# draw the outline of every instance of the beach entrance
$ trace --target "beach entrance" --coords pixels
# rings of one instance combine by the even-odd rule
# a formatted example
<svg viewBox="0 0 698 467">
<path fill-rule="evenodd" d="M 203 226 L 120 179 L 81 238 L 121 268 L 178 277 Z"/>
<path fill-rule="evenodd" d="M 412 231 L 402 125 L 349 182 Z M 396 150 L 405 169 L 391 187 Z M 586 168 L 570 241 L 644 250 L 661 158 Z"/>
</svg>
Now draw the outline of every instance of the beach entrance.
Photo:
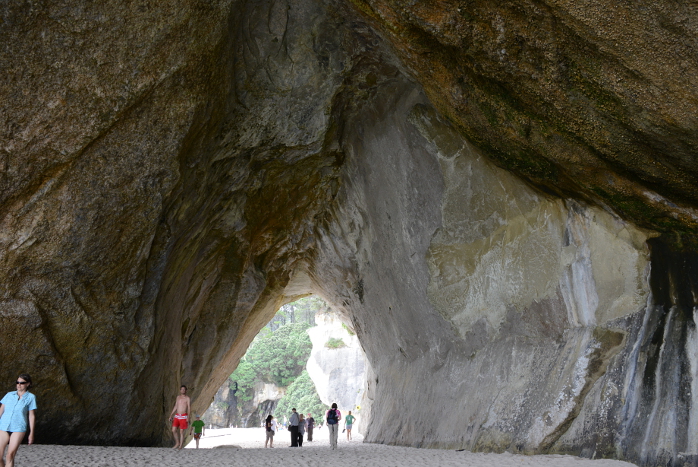
<svg viewBox="0 0 698 467">
<path fill-rule="evenodd" d="M 323 414 L 332 402 L 336 402 L 344 410 L 352 410 L 356 417 L 361 408 L 365 382 L 365 356 L 355 333 L 327 303 L 317 296 L 309 296 L 282 306 L 270 321 L 259 331 L 235 370 L 226 380 L 217 392 L 213 401 L 201 418 L 209 429 L 259 428 L 267 415 L 272 414 L 282 426 L 286 425 L 292 408 L 296 407 L 304 414 Z"/>
</svg>

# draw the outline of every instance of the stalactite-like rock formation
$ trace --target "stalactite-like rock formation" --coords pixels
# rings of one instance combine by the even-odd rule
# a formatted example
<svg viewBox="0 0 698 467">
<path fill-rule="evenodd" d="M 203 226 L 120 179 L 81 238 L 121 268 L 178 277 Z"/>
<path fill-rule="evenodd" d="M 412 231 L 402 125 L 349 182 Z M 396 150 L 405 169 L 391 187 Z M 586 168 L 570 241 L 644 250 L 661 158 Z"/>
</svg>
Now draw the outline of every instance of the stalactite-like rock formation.
<svg viewBox="0 0 698 467">
<path fill-rule="evenodd" d="M 167 417 L 180 383 L 190 386 L 194 412 L 203 412 L 256 333 L 283 302 L 308 293 L 320 294 L 352 324 L 368 359 L 367 403 L 361 407 L 366 441 L 429 447 L 615 457 L 647 465 L 696 461 L 698 454 L 694 388 L 697 383 L 695 316 L 698 262 L 696 234 L 696 13 L 668 2 L 636 5 L 510 2 L 500 8 L 485 2 L 299 1 L 116 3 L 12 3 L 0 8 L 0 223 L 0 383 L 26 371 L 34 377 L 39 404 L 39 442 L 147 445 L 168 443 Z"/>
</svg>

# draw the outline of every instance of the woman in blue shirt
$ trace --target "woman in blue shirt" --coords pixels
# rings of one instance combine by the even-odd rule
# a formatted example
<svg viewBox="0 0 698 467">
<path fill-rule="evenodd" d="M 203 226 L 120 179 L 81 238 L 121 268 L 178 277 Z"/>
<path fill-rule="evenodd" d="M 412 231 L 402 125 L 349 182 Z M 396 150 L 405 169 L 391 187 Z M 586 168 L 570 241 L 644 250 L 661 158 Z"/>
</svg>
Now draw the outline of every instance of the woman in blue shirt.
<svg viewBox="0 0 698 467">
<path fill-rule="evenodd" d="M 7 393 L 0 402 L 0 463 L 2 453 L 7 449 L 5 467 L 14 467 L 14 458 L 27 430 L 31 430 L 27 442 L 33 444 L 35 432 L 35 422 L 36 398 L 28 390 L 32 383 L 31 378 L 28 374 L 20 374 L 16 382 L 17 390 Z"/>
</svg>

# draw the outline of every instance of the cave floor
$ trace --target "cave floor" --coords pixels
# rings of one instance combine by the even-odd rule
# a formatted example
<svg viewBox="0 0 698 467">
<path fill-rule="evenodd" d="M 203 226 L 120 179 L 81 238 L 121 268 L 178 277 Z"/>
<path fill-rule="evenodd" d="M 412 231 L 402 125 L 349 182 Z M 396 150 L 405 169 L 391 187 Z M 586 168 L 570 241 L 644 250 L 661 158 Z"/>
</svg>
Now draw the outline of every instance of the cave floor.
<svg viewBox="0 0 698 467">
<path fill-rule="evenodd" d="M 317 430 L 313 442 L 306 442 L 302 448 L 290 450 L 289 432 L 282 431 L 275 436 L 275 449 L 263 449 L 264 432 L 262 428 L 239 429 L 207 430 L 198 450 L 188 447 L 180 451 L 164 448 L 101 447 L 89 446 L 22 445 L 15 461 L 18 467 L 50 465 L 54 467 L 68 466 L 73 467 L 165 465 L 169 467 L 200 465 L 211 467 L 238 465 L 271 465 L 296 466 L 321 465 L 329 460 L 335 465 L 402 467 L 423 466 L 505 467 L 518 466 L 545 467 L 628 467 L 634 464 L 611 460 L 591 460 L 568 456 L 553 455 L 545 456 L 529 456 L 506 454 L 488 454 L 449 450 L 421 449 L 363 443 L 359 434 L 350 443 L 340 435 L 337 451 L 330 451 L 326 429 Z"/>
</svg>

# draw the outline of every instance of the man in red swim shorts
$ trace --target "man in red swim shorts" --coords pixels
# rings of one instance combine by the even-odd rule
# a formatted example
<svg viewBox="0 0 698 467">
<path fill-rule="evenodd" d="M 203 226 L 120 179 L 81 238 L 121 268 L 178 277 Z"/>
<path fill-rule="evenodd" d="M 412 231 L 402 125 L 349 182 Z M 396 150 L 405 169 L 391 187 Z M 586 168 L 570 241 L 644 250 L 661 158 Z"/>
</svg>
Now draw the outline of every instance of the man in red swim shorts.
<svg viewBox="0 0 698 467">
<path fill-rule="evenodd" d="M 172 424 L 172 430 L 175 441 L 174 449 L 182 449 L 185 436 L 184 432 L 188 427 L 188 413 L 190 413 L 190 397 L 186 395 L 187 388 L 184 384 L 180 388 L 180 395 L 178 395 L 174 406 L 169 418 L 169 420 Z"/>
<path fill-rule="evenodd" d="M 175 414 L 172 422 L 172 426 L 175 427 L 179 428 L 182 430 L 186 430 L 188 427 L 188 414 L 184 413 L 185 414 Z"/>
</svg>

